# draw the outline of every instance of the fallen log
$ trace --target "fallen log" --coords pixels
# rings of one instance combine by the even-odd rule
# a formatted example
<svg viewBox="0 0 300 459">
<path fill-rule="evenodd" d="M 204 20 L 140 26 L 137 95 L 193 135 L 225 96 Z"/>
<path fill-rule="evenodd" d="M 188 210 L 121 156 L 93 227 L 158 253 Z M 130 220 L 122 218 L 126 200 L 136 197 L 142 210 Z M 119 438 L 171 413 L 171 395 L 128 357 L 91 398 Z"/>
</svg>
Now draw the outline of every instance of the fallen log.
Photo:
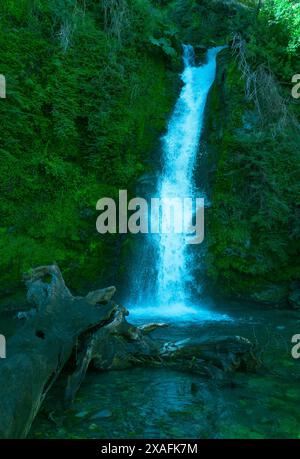
<svg viewBox="0 0 300 459">
<path fill-rule="evenodd" d="M 68 407 L 73 401 L 87 370 L 90 364 L 97 371 L 120 370 L 136 366 L 144 366 L 167 367 L 175 370 L 195 373 L 207 378 L 213 378 L 219 381 L 228 381 L 227 375 L 235 371 L 254 371 L 261 364 L 254 345 L 248 340 L 240 336 L 220 337 L 211 341 L 204 341 L 191 344 L 188 339 L 179 342 L 161 343 L 147 335 L 158 328 L 165 327 L 167 324 L 150 324 L 136 327 L 127 322 L 128 311 L 122 306 L 116 305 L 114 320 L 95 331 L 88 337 L 84 337 L 83 342 L 79 344 L 80 350 L 76 360 L 76 368 L 73 374 L 69 376 L 65 397 L 65 403 Z"/>
<path fill-rule="evenodd" d="M 89 293 L 86 297 L 73 297 L 65 284 L 60 271 L 58 267 L 54 265 L 41 267 L 34 270 L 25 279 L 28 292 L 28 299 L 36 305 L 36 314 L 27 321 L 18 333 L 7 342 L 7 359 L 0 359 L 0 438 L 22 438 L 27 436 L 32 423 L 46 396 L 65 364 L 68 360 L 77 341 L 82 334 L 109 322 L 115 310 L 115 305 L 108 300 L 115 291 L 114 287 Z M 104 301 L 107 304 L 98 304 Z"/>
<path fill-rule="evenodd" d="M 202 376 L 219 380 L 233 371 L 254 371 L 260 363 L 252 343 L 241 337 L 222 337 L 210 342 L 191 343 L 187 340 L 174 343 L 167 343 L 152 339 L 151 333 L 167 324 L 148 324 L 137 327 L 127 321 L 128 311 L 123 306 L 115 304 L 111 299 L 115 292 L 115 286 L 88 293 L 85 297 L 74 297 L 66 286 L 60 271 L 56 265 L 35 268 L 25 279 L 28 300 L 35 305 L 35 313 L 30 313 L 22 329 L 7 342 L 7 360 L 0 360 L 0 438 L 24 438 L 28 433 L 32 423 L 46 396 L 68 361 L 73 370 L 69 375 L 65 395 L 65 405 L 70 406 L 81 384 L 90 365 L 99 371 L 119 370 L 136 366 L 145 366 L 166 367 L 181 371 L 193 372 Z"/>
</svg>

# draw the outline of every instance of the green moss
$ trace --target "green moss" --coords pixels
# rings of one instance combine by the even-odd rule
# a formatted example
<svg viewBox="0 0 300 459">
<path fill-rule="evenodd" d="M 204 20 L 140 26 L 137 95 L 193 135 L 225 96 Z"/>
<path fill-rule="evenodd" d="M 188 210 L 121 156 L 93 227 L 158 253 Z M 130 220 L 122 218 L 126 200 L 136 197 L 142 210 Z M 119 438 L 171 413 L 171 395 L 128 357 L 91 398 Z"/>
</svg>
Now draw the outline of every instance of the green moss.
<svg viewBox="0 0 300 459">
<path fill-rule="evenodd" d="M 287 130 L 273 136 L 271 122 L 264 126 L 260 125 L 255 107 L 245 96 L 245 83 L 234 59 L 226 51 L 220 59 L 217 79 L 209 101 L 207 134 L 213 161 L 218 165 L 212 179 L 212 206 L 207 215 L 208 222 L 207 235 L 208 248 L 207 261 L 207 273 L 210 278 L 229 293 L 257 295 L 257 293 L 275 302 L 282 300 L 282 295 L 277 295 L 274 288 L 270 290 L 268 286 L 273 283 L 283 284 L 297 278 L 299 271 L 299 245 L 295 239 L 299 231 L 299 225 L 295 218 L 299 196 L 299 188 L 296 177 L 299 173 L 300 161 L 299 150 L 295 141 L 298 136 L 297 131 L 291 135 Z M 283 285 L 281 290 L 289 291 Z M 265 295 L 267 286 L 269 294 Z"/>
<path fill-rule="evenodd" d="M 96 217 L 95 204 L 103 196 L 116 197 L 119 188 L 133 189 L 137 178 L 145 170 L 153 148 L 166 124 L 166 120 L 173 104 L 176 58 L 170 57 L 161 49 L 151 43 L 150 36 L 164 36 L 160 26 L 163 12 L 150 8 L 149 2 L 127 2 L 131 29 L 124 27 L 121 43 L 103 24 L 103 13 L 99 5 L 88 1 L 84 12 L 79 6 L 75 16 L 71 2 L 37 2 L 17 0 L 1 4 L 2 27 L 0 33 L 2 60 L 1 72 L 7 77 L 7 99 L 0 104 L 1 120 L 6 129 L 1 131 L 0 173 L 1 179 L 0 282 L 4 292 L 13 290 L 24 272 L 30 267 L 55 261 L 60 265 L 71 287 L 77 287 L 85 281 L 105 282 L 112 264 L 118 259 L 121 248 L 117 237 L 98 235 L 95 228 Z"/>
</svg>

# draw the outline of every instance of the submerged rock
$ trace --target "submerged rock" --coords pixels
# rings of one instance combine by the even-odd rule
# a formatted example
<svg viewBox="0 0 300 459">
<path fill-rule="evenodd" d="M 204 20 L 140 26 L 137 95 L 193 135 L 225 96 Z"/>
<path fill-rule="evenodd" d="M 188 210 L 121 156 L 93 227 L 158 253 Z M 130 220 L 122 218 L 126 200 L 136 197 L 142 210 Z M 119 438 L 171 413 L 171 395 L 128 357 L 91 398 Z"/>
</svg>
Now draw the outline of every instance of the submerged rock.
<svg viewBox="0 0 300 459">
<path fill-rule="evenodd" d="M 88 411 L 82 411 L 77 413 L 76 412 L 75 417 L 80 418 L 86 417 L 89 413 Z"/>
<path fill-rule="evenodd" d="M 108 409 L 104 409 L 98 412 L 90 418 L 93 419 L 91 420 L 103 418 L 107 418 L 112 416 L 112 412 Z"/>
</svg>

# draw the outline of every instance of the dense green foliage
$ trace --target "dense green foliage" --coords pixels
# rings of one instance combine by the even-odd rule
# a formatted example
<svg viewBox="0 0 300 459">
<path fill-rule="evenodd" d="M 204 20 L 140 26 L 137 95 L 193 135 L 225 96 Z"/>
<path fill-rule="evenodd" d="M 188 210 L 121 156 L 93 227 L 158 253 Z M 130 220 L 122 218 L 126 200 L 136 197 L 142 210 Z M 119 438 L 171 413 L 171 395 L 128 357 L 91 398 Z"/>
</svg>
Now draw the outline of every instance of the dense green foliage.
<svg viewBox="0 0 300 459">
<path fill-rule="evenodd" d="M 172 65 L 176 64 L 176 52 L 172 46 L 176 41 L 161 24 L 167 24 L 160 10 L 152 6 L 148 0 L 119 0 L 104 2 L 89 0 L 2 0 L 0 8 L 0 26 L 1 72 L 7 78 L 7 99 L 0 102 L 0 113 L 2 127 L 0 157 L 1 196 L 0 207 L 0 277 L 3 291 L 21 277 L 21 273 L 30 267 L 55 261 L 59 263 L 71 285 L 76 285 L 78 279 L 93 279 L 113 271 L 113 259 L 119 256 L 120 244 L 116 244 L 116 238 L 98 236 L 95 227 L 95 204 L 102 196 L 115 196 L 119 188 L 131 189 L 136 179 L 146 168 L 146 161 L 164 126 L 173 101 Z"/>
<path fill-rule="evenodd" d="M 291 96 L 291 79 L 300 69 L 299 51 L 300 43 L 300 2 L 290 2 L 286 0 L 265 2 L 258 15 L 253 11 L 252 21 L 240 38 L 245 46 L 238 49 L 233 59 L 229 52 L 222 59 L 218 85 L 214 89 L 211 99 L 210 113 L 211 143 L 218 145 L 216 154 L 218 158 L 217 169 L 213 185 L 212 200 L 213 204 L 210 214 L 208 234 L 209 245 L 208 260 L 208 274 L 216 281 L 232 293 L 248 294 L 258 299 L 279 301 L 287 295 L 290 283 L 300 278 L 299 250 L 300 224 L 299 206 L 300 202 L 300 152 L 299 105 Z M 275 283 L 278 288 L 270 288 Z"/>
<path fill-rule="evenodd" d="M 95 203 L 103 196 L 115 197 L 120 188 L 133 190 L 137 179 L 154 164 L 152 154 L 173 104 L 180 61 L 180 42 L 191 42 L 202 58 L 206 46 L 228 43 L 229 47 L 222 55 L 216 84 L 211 94 L 207 129 L 212 161 L 216 170 L 212 182 L 212 208 L 209 213 L 207 237 L 208 276 L 231 292 L 252 293 L 271 283 L 286 285 L 300 276 L 299 255 L 300 160 L 299 155 L 299 104 L 290 97 L 292 75 L 300 72 L 300 1 L 277 0 L 230 2 L 205 0 L 2 0 L 0 8 L 1 73 L 7 78 L 7 99 L 0 102 L 0 113 L 2 124 L 0 152 L 0 253 L 1 292 L 9 291 L 29 267 L 54 261 L 59 263 L 69 284 L 74 287 L 82 281 L 113 277 L 120 266 L 120 259 L 128 241 L 114 237 L 100 237 L 95 230 Z"/>
</svg>

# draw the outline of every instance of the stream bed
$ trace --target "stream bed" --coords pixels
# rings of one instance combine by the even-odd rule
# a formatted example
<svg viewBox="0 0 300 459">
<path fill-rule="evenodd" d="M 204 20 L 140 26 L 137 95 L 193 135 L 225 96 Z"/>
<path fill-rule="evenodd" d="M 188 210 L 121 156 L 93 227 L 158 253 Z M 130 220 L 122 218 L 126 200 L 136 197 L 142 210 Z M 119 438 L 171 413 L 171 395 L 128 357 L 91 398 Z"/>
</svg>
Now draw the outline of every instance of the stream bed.
<svg viewBox="0 0 300 459">
<path fill-rule="evenodd" d="M 258 343 L 263 351 L 263 366 L 257 374 L 235 374 L 229 384 L 219 386 L 196 375 L 181 373 L 166 369 L 141 368 L 100 373 L 92 372 L 88 373 L 71 409 L 64 411 L 61 402 L 65 381 L 62 377 L 48 396 L 31 429 L 30 438 L 144 438 L 177 438 L 200 439 L 223 438 L 300 438 L 300 359 L 293 359 L 291 352 L 291 337 L 300 331 L 300 316 L 297 312 L 270 309 L 260 305 L 248 305 L 236 303 L 218 304 L 218 314 L 229 316 L 230 320 L 213 320 L 186 322 L 168 320 L 170 328 L 156 330 L 152 336 L 163 341 L 176 341 L 187 338 L 193 340 L 223 335 L 240 335 Z M 147 319 L 134 319 L 145 323 Z M 149 321 L 156 320 L 152 316 Z"/>
</svg>

